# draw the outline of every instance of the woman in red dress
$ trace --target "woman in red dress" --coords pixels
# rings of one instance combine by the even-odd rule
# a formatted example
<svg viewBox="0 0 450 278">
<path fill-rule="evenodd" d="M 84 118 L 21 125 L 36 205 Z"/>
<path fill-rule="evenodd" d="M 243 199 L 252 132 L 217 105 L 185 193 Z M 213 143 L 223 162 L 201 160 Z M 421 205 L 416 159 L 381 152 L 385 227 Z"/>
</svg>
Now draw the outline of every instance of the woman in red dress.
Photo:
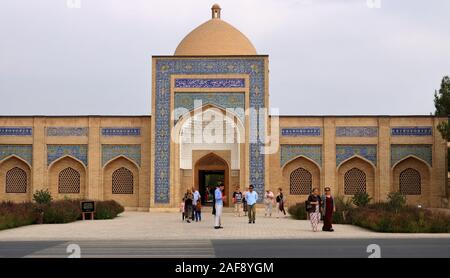
<svg viewBox="0 0 450 278">
<path fill-rule="evenodd" d="M 333 214 L 336 210 L 334 202 L 334 198 L 331 195 L 331 191 L 329 187 L 325 187 L 325 196 L 323 196 L 322 201 L 324 213 L 324 224 L 322 230 L 325 231 L 333 232 L 334 230 L 332 227 L 332 222 Z"/>
</svg>

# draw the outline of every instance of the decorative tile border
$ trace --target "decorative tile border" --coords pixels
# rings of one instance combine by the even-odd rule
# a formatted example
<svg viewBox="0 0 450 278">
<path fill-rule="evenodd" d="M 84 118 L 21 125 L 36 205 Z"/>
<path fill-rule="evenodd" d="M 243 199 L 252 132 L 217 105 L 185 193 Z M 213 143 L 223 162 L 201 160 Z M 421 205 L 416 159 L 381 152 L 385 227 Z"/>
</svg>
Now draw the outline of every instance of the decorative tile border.
<svg viewBox="0 0 450 278">
<path fill-rule="evenodd" d="M 429 166 L 432 166 L 432 145 L 426 144 L 415 145 L 401 144 L 391 145 L 391 167 L 395 165 L 399 161 L 411 155 L 413 155 L 423 160 L 429 164 Z"/>
<path fill-rule="evenodd" d="M 32 127 L 0 127 L 0 136 L 32 136 Z"/>
<path fill-rule="evenodd" d="M 88 136 L 88 128 L 86 127 L 48 127 L 46 128 L 47 134 L 47 136 Z"/>
<path fill-rule="evenodd" d="M 237 115 L 244 124 L 245 122 L 245 97 L 244 93 L 175 93 L 174 100 L 174 108 L 176 109 L 183 108 L 190 111 L 200 107 L 195 107 L 195 101 L 201 101 L 202 105 L 212 104 L 224 109 L 234 109 L 233 111 L 237 113 Z M 175 125 L 179 117 L 184 115 L 179 114 L 175 114 Z M 182 109 L 176 111 L 183 113 Z"/>
<path fill-rule="evenodd" d="M 321 128 L 319 127 L 299 127 L 297 128 L 282 128 L 281 131 L 281 135 L 284 136 L 291 136 L 295 137 L 298 136 L 321 136 Z"/>
<path fill-rule="evenodd" d="M 116 157 L 120 156 L 124 156 L 128 158 L 133 161 L 140 166 L 141 164 L 141 146 L 139 145 L 102 145 L 102 164 L 104 167 L 106 163 Z"/>
<path fill-rule="evenodd" d="M 168 58 L 156 59 L 155 74 L 155 109 L 154 113 L 155 121 L 155 154 L 154 181 L 155 187 L 155 203 L 169 203 L 170 197 L 170 136 L 171 138 L 170 129 L 170 84 L 171 76 L 177 74 L 248 74 L 249 78 L 249 107 L 256 109 L 265 108 L 265 65 L 263 57 L 241 58 L 203 58 L 193 59 L 175 57 L 174 59 Z M 264 191 L 265 171 L 265 163 L 264 156 L 259 152 L 262 148 L 265 137 L 265 122 L 250 121 L 250 138 L 262 138 L 256 143 L 250 143 L 249 149 L 250 159 L 250 179 L 248 182 L 254 185 L 257 192 L 262 196 Z"/>
<path fill-rule="evenodd" d="M 338 166 L 344 161 L 356 155 L 358 155 L 370 161 L 376 166 L 377 164 L 377 146 L 375 145 L 336 145 L 336 166 Z"/>
<path fill-rule="evenodd" d="M 101 131 L 102 136 L 140 136 L 141 134 L 141 129 L 139 128 L 130 128 L 114 127 L 110 127 L 106 128 L 102 128 Z"/>
<path fill-rule="evenodd" d="M 32 165 L 32 145 L 0 145 L 0 161 L 11 155 L 15 155 L 23 159 L 29 163 L 29 165 Z"/>
<path fill-rule="evenodd" d="M 377 137 L 378 135 L 378 127 L 353 127 L 344 126 L 340 127 L 336 127 L 336 136 L 339 137 Z"/>
<path fill-rule="evenodd" d="M 394 136 L 432 136 L 432 129 L 434 129 L 430 126 L 425 126 L 427 127 L 392 127 L 391 130 L 391 135 Z"/>
<path fill-rule="evenodd" d="M 74 157 L 81 161 L 87 168 L 88 164 L 88 149 L 87 145 L 47 145 L 47 164 L 48 166 L 53 162 L 58 159 L 67 155 L 73 156 Z"/>
<path fill-rule="evenodd" d="M 280 158 L 280 167 L 283 167 L 288 162 L 295 158 L 300 156 L 304 156 L 314 161 L 322 168 L 322 145 L 281 145 Z"/>
<path fill-rule="evenodd" d="M 225 78 L 215 79 L 190 78 L 184 78 L 182 79 L 175 79 L 175 88 L 245 88 L 245 79 L 241 78 L 231 78 L 223 79 Z"/>
</svg>

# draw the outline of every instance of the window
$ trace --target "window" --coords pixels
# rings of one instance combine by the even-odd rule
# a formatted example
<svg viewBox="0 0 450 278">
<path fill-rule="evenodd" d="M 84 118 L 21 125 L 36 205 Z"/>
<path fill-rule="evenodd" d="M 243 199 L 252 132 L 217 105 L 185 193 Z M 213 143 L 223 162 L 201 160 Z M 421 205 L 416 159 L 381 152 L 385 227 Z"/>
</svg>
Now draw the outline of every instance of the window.
<svg viewBox="0 0 450 278">
<path fill-rule="evenodd" d="M 298 168 L 291 173 L 290 178 L 290 194 L 295 195 L 308 195 L 311 193 L 312 189 L 312 176 L 310 172 L 303 168 Z"/>
<path fill-rule="evenodd" d="M 121 167 L 113 172 L 112 177 L 112 194 L 133 194 L 133 175 L 131 171 L 123 167 Z"/>
<path fill-rule="evenodd" d="M 22 169 L 17 167 L 15 167 L 6 172 L 6 183 L 5 190 L 6 188 L 6 193 L 26 193 L 27 189 L 27 176 L 26 172 Z"/>
<path fill-rule="evenodd" d="M 366 192 L 366 174 L 361 170 L 357 168 L 353 168 L 351 169 L 345 173 L 344 178 L 344 194 L 347 195 L 354 195 L 357 193 L 362 192 Z"/>
<path fill-rule="evenodd" d="M 416 170 L 411 168 L 407 168 L 409 169 L 406 169 L 400 173 L 399 182 L 399 192 L 405 195 L 420 195 L 421 193 L 421 177 L 420 173 Z"/>
<path fill-rule="evenodd" d="M 81 185 L 80 173 L 74 169 L 70 167 L 63 169 L 59 174 L 58 187 L 58 193 L 65 194 L 75 194 L 80 193 L 80 183 Z"/>
</svg>

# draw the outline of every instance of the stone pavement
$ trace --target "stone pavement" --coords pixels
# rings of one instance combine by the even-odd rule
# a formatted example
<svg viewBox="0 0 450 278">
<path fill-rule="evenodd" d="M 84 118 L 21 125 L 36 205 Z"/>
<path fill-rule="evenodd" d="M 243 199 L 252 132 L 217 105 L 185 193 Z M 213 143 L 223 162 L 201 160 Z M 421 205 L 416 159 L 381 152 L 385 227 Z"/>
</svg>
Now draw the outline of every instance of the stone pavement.
<svg viewBox="0 0 450 278">
<path fill-rule="evenodd" d="M 132 212 L 128 211 L 123 213 L 118 217 L 112 220 L 79 221 L 66 224 L 55 224 L 33 225 L 0 231 L 0 241 L 13 241 L 76 240 L 162 240 L 171 239 L 202 240 L 225 239 L 324 239 L 336 238 L 343 239 L 386 238 L 450 238 L 450 234 L 393 234 L 372 232 L 352 225 L 334 225 L 335 232 L 312 232 L 309 221 L 294 220 L 288 217 L 279 219 L 273 218 L 265 218 L 262 212 L 257 212 L 256 224 L 249 224 L 246 217 L 235 217 L 233 213 L 224 213 L 223 222 L 224 229 L 217 230 L 213 229 L 213 217 L 210 211 L 203 212 L 203 221 L 198 223 L 191 223 L 181 222 L 181 213 L 143 212 Z"/>
</svg>

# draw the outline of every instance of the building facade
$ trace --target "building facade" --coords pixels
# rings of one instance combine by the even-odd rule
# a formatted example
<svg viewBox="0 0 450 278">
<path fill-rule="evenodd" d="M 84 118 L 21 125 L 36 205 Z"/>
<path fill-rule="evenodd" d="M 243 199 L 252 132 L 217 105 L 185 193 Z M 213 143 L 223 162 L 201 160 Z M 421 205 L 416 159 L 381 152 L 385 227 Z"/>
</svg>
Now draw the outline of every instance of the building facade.
<svg viewBox="0 0 450 278">
<path fill-rule="evenodd" d="M 258 55 L 253 45 L 242 33 L 221 19 L 221 9 L 217 4 L 211 8 L 212 18 L 189 33 L 181 42 L 172 56 L 152 56 L 152 116 L 68 116 L 52 117 L 42 116 L 0 116 L 0 200 L 28 201 L 37 189 L 49 189 L 54 198 L 83 198 L 97 200 L 115 199 L 129 209 L 146 211 L 172 209 L 177 207 L 187 189 L 194 187 L 199 189 L 205 204 L 210 201 L 209 190 L 218 183 L 225 183 L 225 193 L 230 200 L 235 186 L 246 187 L 252 183 L 261 197 L 266 189 L 283 188 L 290 204 L 305 200 L 313 187 L 331 187 L 335 195 L 349 196 L 361 191 L 367 192 L 376 201 L 384 200 L 389 192 L 399 191 L 405 194 L 409 203 L 433 207 L 448 207 L 447 166 L 447 143 L 440 135 L 436 125 L 448 119 L 429 116 L 285 116 L 269 115 L 268 67 L 269 56 Z"/>
</svg>

